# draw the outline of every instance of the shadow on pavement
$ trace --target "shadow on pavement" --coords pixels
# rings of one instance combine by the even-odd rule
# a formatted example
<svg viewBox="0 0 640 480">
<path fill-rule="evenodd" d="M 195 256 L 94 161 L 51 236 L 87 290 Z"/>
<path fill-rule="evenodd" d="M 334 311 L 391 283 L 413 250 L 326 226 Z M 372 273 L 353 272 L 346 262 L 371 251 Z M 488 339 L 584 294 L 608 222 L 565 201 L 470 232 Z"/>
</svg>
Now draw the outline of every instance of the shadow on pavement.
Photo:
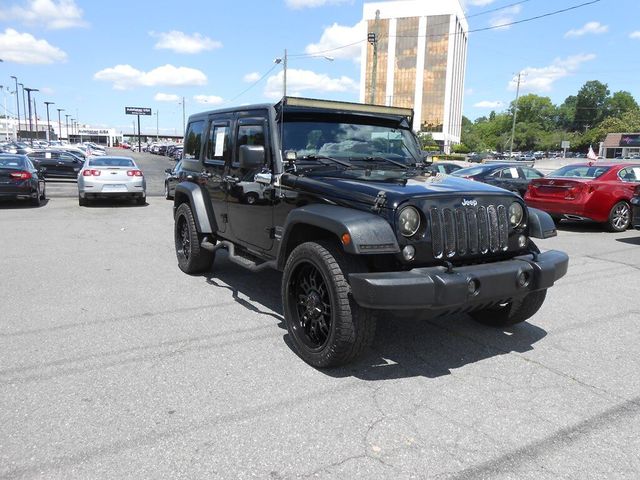
<svg viewBox="0 0 640 480">
<path fill-rule="evenodd" d="M 640 236 L 636 237 L 628 238 L 617 238 L 616 241 L 623 243 L 634 245 L 639 245 L 640 247 Z"/>
<path fill-rule="evenodd" d="M 354 363 L 341 368 L 321 370 L 324 374 L 339 378 L 352 376 L 365 380 L 384 380 L 420 376 L 432 378 L 450 374 L 454 369 L 493 357 L 515 352 L 520 353 L 532 350 L 534 344 L 546 336 L 547 332 L 541 328 L 526 322 L 504 330 L 487 327 L 477 323 L 465 314 L 435 318 L 427 320 L 400 317 L 384 312 L 380 316 L 373 345 Z M 234 300 L 250 311 L 275 318 L 279 327 L 286 330 L 280 292 L 282 273 L 272 270 L 252 273 L 228 261 L 226 252 L 218 252 L 212 272 L 205 275 L 207 283 L 217 288 L 224 288 L 230 291 Z M 285 343 L 294 351 L 292 343 L 287 332 L 284 336 Z"/>
</svg>

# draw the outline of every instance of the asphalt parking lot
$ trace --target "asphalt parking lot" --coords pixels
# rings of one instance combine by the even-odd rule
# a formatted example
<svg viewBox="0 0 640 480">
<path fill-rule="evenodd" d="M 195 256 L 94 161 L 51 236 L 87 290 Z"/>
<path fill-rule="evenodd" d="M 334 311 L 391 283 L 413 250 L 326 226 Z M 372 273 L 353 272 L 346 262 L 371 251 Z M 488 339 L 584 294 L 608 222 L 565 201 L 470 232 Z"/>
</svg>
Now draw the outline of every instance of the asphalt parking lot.
<svg viewBox="0 0 640 480">
<path fill-rule="evenodd" d="M 383 317 L 373 346 L 360 361 L 345 368 L 321 371 L 309 367 L 290 349 L 280 302 L 280 274 L 270 271 L 254 274 L 231 264 L 221 252 L 209 275 L 188 276 L 178 271 L 173 248 L 171 203 L 160 196 L 162 171 L 174 162 L 168 158 L 139 155 L 149 186 L 148 205 L 97 203 L 95 208 L 79 208 L 72 185 L 48 186 L 49 201 L 39 209 L 12 204 L 0 206 L 0 237 L 3 247 L 0 298 L 0 478 L 97 478 L 319 478 L 558 479 L 638 478 L 640 474 L 640 305 L 640 230 L 611 235 L 594 226 L 562 224 L 558 237 L 539 242 L 540 248 L 566 250 L 570 256 L 570 272 L 552 288 L 542 309 L 528 322 L 503 332 L 480 326 L 464 315 L 420 322 Z"/>
</svg>

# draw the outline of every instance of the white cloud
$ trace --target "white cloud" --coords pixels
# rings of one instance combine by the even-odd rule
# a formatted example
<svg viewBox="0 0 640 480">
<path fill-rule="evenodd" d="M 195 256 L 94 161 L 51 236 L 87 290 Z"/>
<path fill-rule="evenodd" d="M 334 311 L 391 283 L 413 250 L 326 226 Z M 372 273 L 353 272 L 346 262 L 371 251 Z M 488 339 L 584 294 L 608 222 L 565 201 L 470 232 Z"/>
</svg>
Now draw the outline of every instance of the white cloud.
<svg viewBox="0 0 640 480">
<path fill-rule="evenodd" d="M 147 72 L 140 71 L 129 65 L 121 65 L 123 64 L 104 69 L 94 74 L 94 79 L 96 80 L 112 82 L 115 90 L 123 90 L 141 86 L 174 86 L 197 85 L 203 85 L 207 83 L 207 78 L 205 74 L 199 70 L 186 67 L 176 67 L 169 64 L 161 66 Z"/>
<path fill-rule="evenodd" d="M 348 59 L 356 61 L 360 60 L 362 46 L 361 42 L 366 36 L 366 22 L 362 21 L 353 26 L 345 26 L 335 23 L 329 27 L 325 28 L 318 43 L 306 45 L 305 52 L 312 55 L 323 55 L 326 51 L 326 55 L 338 59 Z M 345 45 L 350 45 L 346 47 L 335 49 L 341 47 Z"/>
<path fill-rule="evenodd" d="M 222 97 L 211 95 L 195 95 L 193 98 L 196 102 L 200 104 L 219 105 L 223 103 L 224 101 Z"/>
<path fill-rule="evenodd" d="M 319 74 L 309 70 L 287 69 L 287 95 L 300 95 L 303 91 L 325 92 L 334 92 L 357 91 L 359 86 L 354 80 L 348 77 L 344 76 L 337 78 L 332 78 L 325 74 Z M 264 93 L 271 98 L 278 98 L 282 96 L 283 90 L 283 71 L 277 74 L 268 78 Z"/>
<path fill-rule="evenodd" d="M 629 38 L 634 39 L 640 39 L 640 31 L 633 31 L 629 36 Z"/>
<path fill-rule="evenodd" d="M 481 101 L 476 103 L 472 106 L 479 108 L 489 108 L 494 109 L 499 107 L 503 105 L 504 104 L 500 101 Z"/>
<path fill-rule="evenodd" d="M 4 33 L 0 33 L 0 55 L 5 62 L 11 62 L 23 64 L 48 64 L 65 61 L 68 55 L 60 49 L 50 44 L 45 40 L 37 39 L 32 35 L 27 33 L 20 33 L 13 29 L 7 28 Z"/>
<path fill-rule="evenodd" d="M 327 5 L 335 5 L 347 3 L 352 3 L 352 0 L 286 0 L 285 2 L 287 6 L 294 9 L 313 8 L 319 7 Z"/>
<path fill-rule="evenodd" d="M 585 24 L 582 28 L 578 29 L 574 29 L 570 30 L 565 33 L 565 38 L 570 37 L 579 37 L 588 34 L 600 34 L 608 32 L 609 27 L 598 22 L 593 21 Z"/>
<path fill-rule="evenodd" d="M 520 13 L 522 9 L 520 5 L 516 5 L 511 7 L 503 9 L 498 13 L 496 14 L 490 19 L 489 24 L 492 27 L 500 27 L 500 29 L 508 29 L 511 27 L 508 24 L 512 23 L 515 19 L 516 15 Z"/>
<path fill-rule="evenodd" d="M 157 93 L 154 97 L 155 102 L 156 101 L 165 102 L 176 102 L 180 101 L 180 97 L 179 96 L 175 94 Z"/>
<path fill-rule="evenodd" d="M 491 4 L 496 0 L 468 0 L 464 3 L 467 3 L 472 6 L 486 6 Z"/>
<path fill-rule="evenodd" d="M 571 75 L 578 70 L 583 63 L 594 60 L 597 56 L 594 54 L 581 54 L 568 57 L 563 59 L 559 58 L 555 59 L 552 64 L 544 67 L 528 67 L 523 70 L 523 76 L 521 82 L 521 90 L 532 92 L 548 92 L 552 90 L 553 83 L 560 79 Z M 516 79 L 512 79 L 508 88 L 512 91 L 516 89 Z"/>
<path fill-rule="evenodd" d="M 29 0 L 26 6 L 15 6 L 0 10 L 0 20 L 7 21 L 17 20 L 30 25 L 43 25 L 47 28 L 52 29 L 62 29 L 76 27 L 83 27 L 87 26 L 87 22 L 82 19 L 83 11 L 76 5 L 74 0 L 60 0 L 56 2 L 53 0 Z"/>
<path fill-rule="evenodd" d="M 151 36 L 159 39 L 153 48 L 158 49 L 166 49 L 171 50 L 177 53 L 194 54 L 199 53 L 203 51 L 216 49 L 222 47 L 222 43 L 204 36 L 198 33 L 188 35 L 183 32 L 175 31 L 164 32 L 160 33 L 150 32 Z"/>
<path fill-rule="evenodd" d="M 243 81 L 247 83 L 252 83 L 258 81 L 261 77 L 260 73 L 256 72 L 246 74 L 243 78 Z"/>
</svg>

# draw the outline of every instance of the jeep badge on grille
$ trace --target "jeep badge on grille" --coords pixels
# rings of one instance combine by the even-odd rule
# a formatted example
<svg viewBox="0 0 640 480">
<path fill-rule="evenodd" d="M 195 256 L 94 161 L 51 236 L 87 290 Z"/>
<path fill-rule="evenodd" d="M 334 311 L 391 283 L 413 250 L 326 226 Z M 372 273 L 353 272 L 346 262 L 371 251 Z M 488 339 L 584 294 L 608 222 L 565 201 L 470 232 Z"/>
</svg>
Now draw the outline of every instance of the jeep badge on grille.
<svg viewBox="0 0 640 480">
<path fill-rule="evenodd" d="M 462 206 L 469 206 L 476 207 L 478 204 L 477 200 L 473 199 L 463 199 L 462 202 Z"/>
</svg>

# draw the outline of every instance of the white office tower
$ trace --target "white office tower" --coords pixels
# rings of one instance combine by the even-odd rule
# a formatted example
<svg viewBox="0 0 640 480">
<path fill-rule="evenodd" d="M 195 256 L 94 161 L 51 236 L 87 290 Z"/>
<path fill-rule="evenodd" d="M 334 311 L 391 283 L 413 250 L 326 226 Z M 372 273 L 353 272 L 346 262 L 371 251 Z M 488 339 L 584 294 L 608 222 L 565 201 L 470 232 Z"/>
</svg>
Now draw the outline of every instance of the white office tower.
<svg viewBox="0 0 640 480">
<path fill-rule="evenodd" d="M 415 112 L 414 130 L 430 132 L 447 153 L 452 145 L 460 142 L 468 30 L 468 25 L 459 0 L 403 0 L 363 4 L 363 14 L 370 40 L 362 48 L 360 102 L 413 108 Z"/>
</svg>

